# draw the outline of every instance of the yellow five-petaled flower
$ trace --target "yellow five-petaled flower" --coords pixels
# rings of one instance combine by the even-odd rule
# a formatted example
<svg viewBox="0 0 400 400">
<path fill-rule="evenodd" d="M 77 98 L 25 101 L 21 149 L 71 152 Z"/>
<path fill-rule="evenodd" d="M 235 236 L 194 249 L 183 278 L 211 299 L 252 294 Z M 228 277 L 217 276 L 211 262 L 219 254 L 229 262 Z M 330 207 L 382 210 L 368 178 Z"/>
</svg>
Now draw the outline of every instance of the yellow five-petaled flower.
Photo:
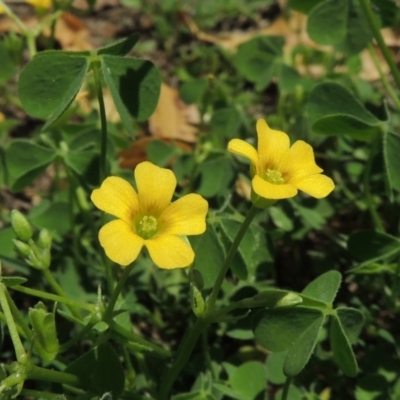
<svg viewBox="0 0 400 400">
<path fill-rule="evenodd" d="M 99 233 L 99 240 L 107 255 L 111 260 L 123 266 L 127 266 L 137 258 L 143 246 L 147 248 L 151 258 L 158 267 L 167 269 L 187 267 L 194 261 L 194 253 L 185 236 L 202 234 L 206 228 L 205 220 L 208 209 L 208 202 L 198 194 L 189 194 L 171 203 L 177 182 L 175 176 L 171 170 L 161 168 L 149 162 L 142 162 L 135 168 L 135 178 L 138 191 L 133 188 L 130 183 L 121 178 L 113 176 L 106 178 L 99 189 L 95 189 L 91 195 L 91 199 L 98 208 L 118 218 L 103 226 Z"/>
<path fill-rule="evenodd" d="M 234 139 L 229 142 L 227 149 L 231 152 L 249 159 L 251 163 L 252 187 L 252 200 L 255 205 L 262 206 L 268 206 L 277 200 L 294 197 L 300 190 L 316 198 L 326 197 L 334 188 L 333 180 L 322 174 L 323 170 L 316 165 L 312 147 L 308 144 L 301 140 L 297 141 L 291 146 L 289 137 L 285 132 L 270 129 L 265 120 L 259 119 L 256 126 L 258 138 L 257 151 L 251 144 L 239 139 Z"/>
</svg>

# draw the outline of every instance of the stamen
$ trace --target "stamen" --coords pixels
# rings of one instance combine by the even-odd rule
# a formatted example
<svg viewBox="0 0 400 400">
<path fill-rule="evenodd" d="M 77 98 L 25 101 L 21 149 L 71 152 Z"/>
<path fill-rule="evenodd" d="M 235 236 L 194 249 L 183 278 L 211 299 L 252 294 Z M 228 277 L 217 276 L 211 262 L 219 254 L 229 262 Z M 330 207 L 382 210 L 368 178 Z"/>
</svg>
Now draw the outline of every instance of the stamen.
<svg viewBox="0 0 400 400">
<path fill-rule="evenodd" d="M 142 218 L 136 225 L 138 235 L 145 239 L 149 239 L 153 237 L 157 232 L 157 226 L 158 228 L 157 219 L 153 216 L 148 216 L 146 215 L 142 217 Z"/>
<path fill-rule="evenodd" d="M 267 182 L 278 185 L 286 183 L 283 177 L 281 172 L 276 170 L 268 169 L 264 172 L 264 176 L 263 177 Z"/>
</svg>

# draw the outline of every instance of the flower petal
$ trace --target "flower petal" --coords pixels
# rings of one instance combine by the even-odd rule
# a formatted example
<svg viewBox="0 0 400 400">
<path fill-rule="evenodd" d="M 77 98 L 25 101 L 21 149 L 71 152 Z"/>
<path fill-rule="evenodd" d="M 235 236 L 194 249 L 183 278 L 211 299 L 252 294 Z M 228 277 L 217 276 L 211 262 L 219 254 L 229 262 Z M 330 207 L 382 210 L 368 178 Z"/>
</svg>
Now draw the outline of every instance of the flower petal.
<svg viewBox="0 0 400 400">
<path fill-rule="evenodd" d="M 298 192 L 295 186 L 291 184 L 282 184 L 278 185 L 270 183 L 264 180 L 257 175 L 255 175 L 252 181 L 252 186 L 255 193 L 261 197 L 267 199 L 272 199 L 276 200 L 294 197 Z"/>
<path fill-rule="evenodd" d="M 313 148 L 308 144 L 300 139 L 294 143 L 286 154 L 282 161 L 282 170 L 289 178 L 289 183 L 291 178 L 298 177 L 316 174 L 321 173 L 323 170 L 316 165 L 315 161 Z"/>
<path fill-rule="evenodd" d="M 206 229 L 205 219 L 208 211 L 208 203 L 204 198 L 197 194 L 188 194 L 169 205 L 162 214 L 159 219 L 159 223 L 163 228 L 162 232 L 169 235 L 195 235 L 203 233 Z"/>
<path fill-rule="evenodd" d="M 144 242 L 154 263 L 159 267 L 165 269 L 181 268 L 189 266 L 194 261 L 194 253 L 191 247 L 183 240 L 177 236 L 162 234 L 154 238 Z"/>
<path fill-rule="evenodd" d="M 112 176 L 105 179 L 99 189 L 92 190 L 91 199 L 97 208 L 121 219 L 127 223 L 130 224 L 133 219 L 133 216 L 139 211 L 138 197 L 133 187 L 125 180 L 118 177 Z"/>
<path fill-rule="evenodd" d="M 170 203 L 177 184 L 175 175 L 171 170 L 159 167 L 147 161 L 138 164 L 135 170 L 135 177 L 138 190 L 139 201 L 141 212 L 144 214 L 150 214 L 158 217 Z"/>
<path fill-rule="evenodd" d="M 292 179 L 290 183 L 300 190 L 308 194 L 313 197 L 318 198 L 323 198 L 333 191 L 335 185 L 332 179 L 322 174 L 316 174 Z"/>
<path fill-rule="evenodd" d="M 258 119 L 256 126 L 258 138 L 258 152 L 259 160 L 262 169 L 268 169 L 281 170 L 281 161 L 290 148 L 290 140 L 288 135 L 284 132 L 271 129 L 263 119 Z"/>
<path fill-rule="evenodd" d="M 144 243 L 143 239 L 134 233 L 130 225 L 121 220 L 115 220 L 108 223 L 101 228 L 99 232 L 99 240 L 101 245 L 104 249 L 107 256 L 113 261 L 123 266 L 125 266 L 133 262 L 137 257 Z"/>
<path fill-rule="evenodd" d="M 232 139 L 228 144 L 228 151 L 246 158 L 250 160 L 252 164 L 257 165 L 258 163 L 258 157 L 256 149 L 250 144 L 242 140 L 238 139 Z"/>
</svg>

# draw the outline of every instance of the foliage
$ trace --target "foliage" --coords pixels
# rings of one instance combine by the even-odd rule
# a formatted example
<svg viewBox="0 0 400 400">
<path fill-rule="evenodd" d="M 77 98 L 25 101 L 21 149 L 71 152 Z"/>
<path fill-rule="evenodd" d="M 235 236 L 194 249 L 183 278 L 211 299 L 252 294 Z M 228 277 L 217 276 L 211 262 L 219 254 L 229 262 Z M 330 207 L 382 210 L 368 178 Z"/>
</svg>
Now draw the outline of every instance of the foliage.
<svg viewBox="0 0 400 400">
<path fill-rule="evenodd" d="M 400 76 L 395 55 L 384 41 L 381 28 L 398 29 L 400 9 L 394 0 L 290 0 L 284 10 L 274 1 L 160 1 L 122 0 L 123 10 L 152 21 L 152 29 L 141 36 L 133 31 L 96 49 L 58 49 L 56 30 L 67 10 L 88 19 L 101 6 L 94 0 L 87 0 L 87 10 L 78 10 L 71 0 L 47 2 L 29 1 L 36 23 L 32 28 L 8 2 L 0 1 L 0 10 L 13 24 L 0 40 L 0 180 L 2 187 L 0 246 L 1 398 L 21 397 L 52 399 L 241 399 L 400 399 L 399 357 L 400 265 L 399 213 L 400 195 Z M 287 27 L 294 18 L 306 21 L 303 40 Z M 370 56 L 376 70 L 375 79 L 366 78 L 365 53 Z M 241 34 L 220 35 L 216 30 L 242 29 Z M 167 88 L 162 82 L 174 83 L 178 90 Z"/>
</svg>

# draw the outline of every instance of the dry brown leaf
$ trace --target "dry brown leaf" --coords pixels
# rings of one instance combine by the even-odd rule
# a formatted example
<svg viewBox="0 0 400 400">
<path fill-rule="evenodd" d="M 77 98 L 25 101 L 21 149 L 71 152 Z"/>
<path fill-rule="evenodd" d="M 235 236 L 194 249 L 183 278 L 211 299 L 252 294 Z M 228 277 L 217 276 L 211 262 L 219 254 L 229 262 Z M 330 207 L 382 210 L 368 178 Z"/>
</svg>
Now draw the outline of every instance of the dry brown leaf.
<svg viewBox="0 0 400 400">
<path fill-rule="evenodd" d="M 55 36 L 61 45 L 63 50 L 74 51 L 80 51 L 91 50 L 94 48 L 90 41 L 90 33 L 85 24 L 82 20 L 75 16 L 69 13 L 63 13 L 59 19 L 56 25 Z"/>
<path fill-rule="evenodd" d="M 198 124 L 200 121 L 200 114 L 196 105 L 186 105 L 180 98 L 179 93 L 176 89 L 162 83 L 160 96 L 158 104 L 153 114 L 149 119 L 149 130 L 153 137 L 160 138 L 180 139 L 186 142 L 196 142 L 198 129 L 198 128 L 192 124 Z"/>
<path fill-rule="evenodd" d="M 371 82 L 381 79 L 378 69 L 377 69 L 373 60 L 368 50 L 365 50 L 360 54 L 362 66 L 359 75 L 361 78 Z M 390 70 L 381 53 L 376 47 L 375 50 L 382 72 L 386 75 L 390 73 Z"/>
</svg>

